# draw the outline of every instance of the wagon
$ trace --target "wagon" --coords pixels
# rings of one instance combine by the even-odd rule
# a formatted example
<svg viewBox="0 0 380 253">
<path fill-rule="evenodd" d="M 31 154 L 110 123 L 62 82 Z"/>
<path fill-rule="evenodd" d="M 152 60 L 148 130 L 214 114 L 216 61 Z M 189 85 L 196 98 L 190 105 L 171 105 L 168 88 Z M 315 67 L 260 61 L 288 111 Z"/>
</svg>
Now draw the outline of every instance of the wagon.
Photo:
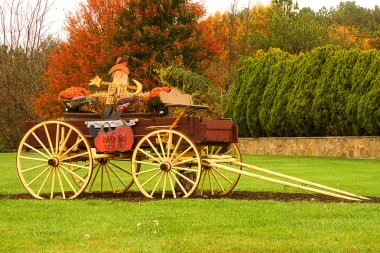
<svg viewBox="0 0 380 253">
<path fill-rule="evenodd" d="M 85 192 L 106 192 L 122 193 L 126 191 L 134 184 L 147 198 L 186 198 L 192 195 L 226 195 L 232 191 L 242 175 L 284 185 L 348 200 L 364 200 L 368 198 L 354 194 L 243 163 L 241 154 L 238 147 L 238 129 L 231 119 L 211 119 L 198 117 L 195 113 L 201 106 L 187 105 L 177 117 L 162 117 L 149 113 L 122 113 L 119 119 L 109 121 L 101 119 L 98 113 L 63 113 L 63 119 L 40 122 L 26 122 L 26 133 L 19 145 L 17 156 L 17 164 L 18 174 L 25 189 L 37 199 L 53 198 L 64 199 L 73 199 Z M 107 123 L 113 126 L 128 123 L 133 130 L 133 143 L 130 151 L 100 152 L 94 146 L 94 138 L 89 132 L 90 125 Z"/>
</svg>

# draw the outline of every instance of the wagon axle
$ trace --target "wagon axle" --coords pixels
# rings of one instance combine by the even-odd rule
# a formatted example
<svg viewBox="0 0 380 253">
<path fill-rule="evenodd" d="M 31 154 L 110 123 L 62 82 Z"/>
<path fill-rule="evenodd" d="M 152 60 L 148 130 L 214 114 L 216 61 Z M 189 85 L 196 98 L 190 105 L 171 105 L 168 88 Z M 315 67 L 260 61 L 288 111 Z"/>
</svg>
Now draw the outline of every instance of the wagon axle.
<svg viewBox="0 0 380 253">
<path fill-rule="evenodd" d="M 52 158 L 48 160 L 48 164 L 51 166 L 56 167 L 59 165 L 59 159 L 55 157 Z"/>
</svg>

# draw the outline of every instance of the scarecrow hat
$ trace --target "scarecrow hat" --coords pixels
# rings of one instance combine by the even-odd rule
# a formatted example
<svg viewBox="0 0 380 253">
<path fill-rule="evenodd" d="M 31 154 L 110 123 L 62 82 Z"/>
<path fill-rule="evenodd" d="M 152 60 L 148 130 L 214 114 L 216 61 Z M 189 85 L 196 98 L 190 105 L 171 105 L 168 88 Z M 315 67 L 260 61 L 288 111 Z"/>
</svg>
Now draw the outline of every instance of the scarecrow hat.
<svg viewBox="0 0 380 253">
<path fill-rule="evenodd" d="M 129 74 L 129 68 L 127 67 L 127 63 L 128 57 L 124 55 L 125 56 L 119 57 L 118 57 L 116 61 L 116 65 L 115 65 L 110 69 L 109 74 L 111 74 L 115 71 L 117 70 L 121 70 L 125 72 L 127 74 Z"/>
</svg>

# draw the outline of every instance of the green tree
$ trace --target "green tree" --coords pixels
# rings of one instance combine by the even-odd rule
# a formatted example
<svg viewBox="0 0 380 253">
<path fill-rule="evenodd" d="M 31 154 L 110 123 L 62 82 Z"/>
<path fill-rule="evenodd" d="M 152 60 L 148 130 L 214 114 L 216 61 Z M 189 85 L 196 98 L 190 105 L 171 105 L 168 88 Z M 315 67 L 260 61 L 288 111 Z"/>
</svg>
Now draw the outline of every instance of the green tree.
<svg viewBox="0 0 380 253">
<path fill-rule="evenodd" d="M 212 43 L 207 39 L 200 26 L 199 22 L 205 13 L 203 5 L 186 0 L 156 0 L 152 1 L 144 0 L 130 0 L 120 16 L 118 23 L 119 23 L 120 31 L 115 39 L 119 45 L 124 47 L 125 53 L 130 56 L 129 64 L 141 78 L 150 81 L 154 76 L 153 70 L 172 65 L 175 66 L 182 66 L 190 70 L 201 73 L 203 64 L 213 57 L 215 53 Z"/>
</svg>

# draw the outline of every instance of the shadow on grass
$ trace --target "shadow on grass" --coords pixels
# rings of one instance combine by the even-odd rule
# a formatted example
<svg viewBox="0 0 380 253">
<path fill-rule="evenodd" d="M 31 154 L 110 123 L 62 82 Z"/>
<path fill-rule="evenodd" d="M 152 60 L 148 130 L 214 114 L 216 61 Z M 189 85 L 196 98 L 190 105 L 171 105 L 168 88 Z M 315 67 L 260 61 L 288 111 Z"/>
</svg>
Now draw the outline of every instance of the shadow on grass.
<svg viewBox="0 0 380 253">
<path fill-rule="evenodd" d="M 291 193 L 269 192 L 236 191 L 229 194 L 225 196 L 211 196 L 207 197 L 203 196 L 192 196 L 188 198 L 195 199 L 221 199 L 244 200 L 250 200 L 255 201 L 264 200 L 268 200 L 284 202 L 303 201 L 313 202 L 348 203 L 358 203 L 355 201 L 349 201 L 323 195 L 317 194 Z M 110 192 L 95 192 L 91 193 L 83 193 L 75 199 L 117 199 L 125 201 L 133 202 L 150 201 L 155 201 L 160 200 L 161 196 L 159 192 L 154 195 L 155 199 L 150 199 L 145 197 L 139 192 L 128 192 L 121 194 L 117 194 Z M 0 194 L 0 199 L 34 199 L 34 197 L 26 192 L 21 194 Z M 366 196 L 371 200 L 359 202 L 362 203 L 375 203 L 380 204 L 380 197 Z M 46 198 L 49 198 L 49 196 L 42 196 Z M 57 197 L 58 200 L 61 197 Z"/>
</svg>

